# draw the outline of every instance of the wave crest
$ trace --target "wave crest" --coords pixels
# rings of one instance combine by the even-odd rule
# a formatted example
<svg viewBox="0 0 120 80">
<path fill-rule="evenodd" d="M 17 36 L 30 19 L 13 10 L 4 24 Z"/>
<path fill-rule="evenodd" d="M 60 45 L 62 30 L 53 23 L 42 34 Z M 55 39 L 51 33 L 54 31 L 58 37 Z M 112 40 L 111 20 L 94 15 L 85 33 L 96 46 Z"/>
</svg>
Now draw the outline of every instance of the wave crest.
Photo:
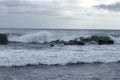
<svg viewBox="0 0 120 80">
<path fill-rule="evenodd" d="M 26 43 L 30 42 L 41 43 L 48 42 L 57 41 L 55 40 L 63 41 L 67 41 L 72 40 L 81 36 L 85 36 L 84 37 L 89 35 L 86 35 L 78 33 L 74 33 L 74 32 L 71 33 L 67 32 L 69 33 L 65 32 L 67 33 L 63 32 L 59 32 L 45 31 L 40 31 L 42 32 L 30 33 L 29 33 L 21 35 L 13 35 L 9 36 L 9 41 L 16 42 L 26 42 L 24 43 L 28 42 Z"/>
<path fill-rule="evenodd" d="M 62 31 L 64 32 L 60 31 L 62 32 L 48 31 L 42 31 L 33 33 L 20 34 L 22 35 L 18 34 L 10 34 L 8 37 L 9 41 L 14 42 L 19 42 L 30 43 L 28 42 L 35 43 L 43 43 L 47 42 L 60 41 L 68 41 L 76 39 L 84 38 L 88 38 L 94 35 L 98 35 L 105 36 L 105 35 L 109 37 L 113 40 L 116 42 L 114 43 L 120 43 L 120 36 L 116 36 L 118 37 L 108 34 L 103 34 L 97 33 L 99 34 L 94 33 L 80 32 L 74 32 L 64 31 L 66 32 Z"/>
</svg>

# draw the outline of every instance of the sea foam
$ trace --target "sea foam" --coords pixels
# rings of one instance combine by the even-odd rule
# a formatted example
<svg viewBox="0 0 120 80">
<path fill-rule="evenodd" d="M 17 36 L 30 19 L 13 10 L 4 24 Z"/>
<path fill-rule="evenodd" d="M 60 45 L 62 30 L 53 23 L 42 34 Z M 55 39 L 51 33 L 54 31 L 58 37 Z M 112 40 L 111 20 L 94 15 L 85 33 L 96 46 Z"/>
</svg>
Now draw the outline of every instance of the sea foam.
<svg viewBox="0 0 120 80">
<path fill-rule="evenodd" d="M 4 66 L 8 67 L 13 66 L 25 66 L 29 64 L 30 65 L 37 65 L 41 64 L 46 65 L 57 65 L 55 64 L 62 65 L 72 64 L 85 63 L 93 63 L 98 62 L 105 63 L 116 62 L 120 61 L 120 53 L 119 49 L 117 52 L 118 47 L 111 48 L 114 46 L 107 48 L 107 45 L 104 45 L 100 47 L 98 46 L 86 46 L 82 47 L 78 46 L 66 46 L 61 48 L 59 47 L 43 50 L 26 50 L 28 49 L 17 50 L 13 49 L 3 50 L 0 52 L 0 66 Z M 95 48 L 96 47 L 98 48 Z"/>
<path fill-rule="evenodd" d="M 88 32 L 80 31 L 81 32 L 69 31 L 57 31 L 59 32 L 55 31 L 42 31 L 38 32 L 31 33 L 19 34 L 9 34 L 8 37 L 9 41 L 14 42 L 22 42 L 27 43 L 31 42 L 38 43 L 50 42 L 58 40 L 61 41 L 67 41 L 76 39 L 80 39 L 81 37 L 84 38 L 91 37 L 89 36 L 96 35 L 102 35 L 100 36 L 104 35 L 103 36 L 105 35 L 109 37 L 115 41 L 115 43 L 119 43 L 120 41 L 120 36 L 114 36 L 110 34 L 106 34 L 102 33 L 102 34 L 99 32 L 90 32 L 92 33 Z"/>
<path fill-rule="evenodd" d="M 19 44 L 19 43 L 10 44 L 3 46 L 4 45 L 0 45 L 0 66 L 7 66 L 5 67 L 17 66 L 36 65 L 42 64 L 45 65 L 57 65 L 55 64 L 62 65 L 72 64 L 85 63 L 93 63 L 97 62 L 106 63 L 116 62 L 120 61 L 120 47 L 118 43 L 120 43 L 120 35 L 117 33 L 110 33 L 112 32 L 107 33 L 106 31 L 84 31 L 49 31 L 45 30 L 47 31 L 41 31 L 21 33 L 4 33 L 8 35 L 8 38 L 10 42 L 21 42 L 20 45 Z M 36 50 L 36 46 L 40 46 L 42 45 L 40 44 L 34 44 L 28 45 L 30 44 L 24 44 L 24 43 L 28 43 L 33 42 L 38 43 L 51 42 L 57 40 L 63 41 L 67 41 L 82 37 L 86 38 L 91 36 L 94 35 L 104 35 L 108 36 L 113 40 L 114 40 L 116 44 L 110 45 L 97 45 L 93 44 L 89 45 L 79 46 L 73 45 L 75 46 L 66 46 L 64 45 L 60 46 L 56 44 L 54 45 L 56 46 L 52 47 L 44 45 L 46 47 L 42 48 L 40 48 L 38 47 Z M 30 48 L 28 47 L 32 46 L 32 48 Z M 14 45 L 15 44 L 17 45 Z"/>
</svg>

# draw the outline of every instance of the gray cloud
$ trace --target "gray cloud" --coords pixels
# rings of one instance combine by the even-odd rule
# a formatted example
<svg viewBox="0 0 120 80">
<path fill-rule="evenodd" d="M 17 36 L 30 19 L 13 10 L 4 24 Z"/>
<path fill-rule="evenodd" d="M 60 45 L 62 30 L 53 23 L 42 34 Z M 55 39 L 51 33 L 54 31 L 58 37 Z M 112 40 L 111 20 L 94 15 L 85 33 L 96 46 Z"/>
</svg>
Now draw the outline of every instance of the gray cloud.
<svg viewBox="0 0 120 80">
<path fill-rule="evenodd" d="M 45 15 L 49 16 L 50 15 L 57 16 L 62 15 L 62 14 L 67 11 L 67 12 L 76 11 L 74 10 L 79 9 L 78 5 L 76 5 L 78 2 L 78 0 L 62 0 L 64 1 L 57 0 L 45 1 L 41 1 L 37 3 L 25 0 L 1 0 L 0 3 L 0 10 L 3 10 L 1 11 L 0 12 L 0 14 L 34 14 Z M 63 11 L 63 13 L 61 12 Z"/>
<path fill-rule="evenodd" d="M 108 5 L 103 4 L 95 6 L 96 8 L 109 10 L 112 11 L 119 12 L 120 10 L 120 2 L 117 3 Z"/>
<path fill-rule="evenodd" d="M 46 3 L 48 2 L 44 3 L 36 4 L 31 2 L 31 3 L 27 1 L 23 0 L 4 0 L 0 1 L 0 9 L 4 11 L 6 11 L 7 14 L 35 14 L 33 13 L 40 14 L 53 14 L 54 11 L 52 10 L 58 10 L 56 9 L 57 7 L 54 8 L 55 5 L 54 5 L 50 3 Z M 1 11 L 0 13 L 2 14 Z"/>
<path fill-rule="evenodd" d="M 13 7 L 24 6 L 26 3 L 22 1 L 16 0 L 11 0 L 13 1 L 9 0 L 2 0 L 1 2 L 0 0 L 0 5 L 2 5 L 8 7 Z"/>
</svg>

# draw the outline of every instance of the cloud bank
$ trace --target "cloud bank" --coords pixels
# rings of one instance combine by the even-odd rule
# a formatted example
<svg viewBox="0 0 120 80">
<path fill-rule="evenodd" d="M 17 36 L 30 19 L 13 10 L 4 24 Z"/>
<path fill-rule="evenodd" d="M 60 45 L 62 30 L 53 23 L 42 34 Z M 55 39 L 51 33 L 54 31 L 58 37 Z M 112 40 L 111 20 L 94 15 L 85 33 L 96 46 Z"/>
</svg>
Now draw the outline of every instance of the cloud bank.
<svg viewBox="0 0 120 80">
<path fill-rule="evenodd" d="M 71 16 L 81 14 L 91 14 L 92 12 L 96 13 L 100 12 L 95 9 L 94 10 L 94 6 L 98 8 L 106 9 L 114 11 L 120 11 L 120 4 L 119 0 L 92 0 L 86 1 L 88 0 L 0 0 L 0 14 L 32 14 L 47 15 L 56 16 L 54 15 L 59 16 Z M 116 4 L 111 4 L 114 3 Z"/>
<path fill-rule="evenodd" d="M 113 4 L 111 4 L 107 5 L 103 4 L 96 6 L 95 7 L 108 10 L 118 12 L 120 12 L 120 2 Z"/>
<path fill-rule="evenodd" d="M 66 0 L 62 1 L 58 0 L 47 0 L 49 1 L 41 0 L 28 0 L 30 1 L 26 0 L 11 0 L 13 1 L 9 0 L 1 0 L 0 3 L 0 7 L 1 13 L 4 12 L 2 13 L 15 14 L 32 14 L 47 15 L 55 15 L 59 14 L 64 15 L 70 15 L 74 13 L 73 9 L 80 8 L 78 7 L 80 6 L 76 5 L 78 1 L 76 0 Z"/>
<path fill-rule="evenodd" d="M 102 26 L 108 28 L 110 28 L 105 26 L 117 26 L 118 29 L 120 25 L 119 23 L 120 19 L 120 0 L 81 0 L 0 0 L 0 25 L 15 27 L 29 27 L 34 26 L 38 28 L 45 28 L 43 27 L 52 28 L 91 28 L 99 28 Z M 100 27 L 97 27 L 98 26 Z"/>
</svg>

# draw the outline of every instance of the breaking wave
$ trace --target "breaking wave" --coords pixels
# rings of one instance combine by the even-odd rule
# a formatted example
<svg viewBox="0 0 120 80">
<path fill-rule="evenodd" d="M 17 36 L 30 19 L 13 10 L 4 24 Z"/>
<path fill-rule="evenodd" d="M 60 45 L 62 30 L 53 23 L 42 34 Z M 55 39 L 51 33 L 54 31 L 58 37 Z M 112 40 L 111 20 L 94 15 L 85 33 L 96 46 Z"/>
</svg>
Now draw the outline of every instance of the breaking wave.
<svg viewBox="0 0 120 80">
<path fill-rule="evenodd" d="M 61 75 L 61 73 L 64 73 L 63 69 L 69 68 L 67 69 L 68 73 L 73 67 L 74 66 L 75 68 L 79 66 L 84 67 L 86 67 L 81 69 L 86 69 L 88 70 L 84 70 L 80 72 L 85 75 L 82 79 L 93 79 L 97 80 L 98 79 L 102 79 L 101 76 L 101 73 L 108 73 L 112 71 L 113 72 L 109 75 L 113 75 L 113 77 L 108 78 L 109 76 L 105 79 L 117 79 L 116 76 L 115 70 L 118 70 L 119 66 L 117 65 L 120 64 L 120 44 L 117 43 L 120 43 L 120 31 L 102 31 L 104 30 L 99 31 L 93 30 L 94 31 L 73 30 L 69 31 L 63 30 L 45 30 L 24 30 L 24 29 L 20 31 L 18 30 L 11 30 L 11 32 L 6 31 L 8 32 L 1 34 L 0 35 L 0 39 L 4 39 L 3 38 L 4 35 L 6 39 L 6 33 L 10 44 L 0 45 L 0 68 L 2 72 L 1 79 L 7 80 L 12 79 L 19 79 L 17 78 L 24 79 L 33 79 L 36 74 L 36 70 L 38 74 L 38 76 L 42 73 L 39 73 L 38 69 L 35 69 L 33 72 L 32 77 L 26 77 L 26 72 L 29 75 L 28 73 L 30 69 L 37 68 L 40 68 L 40 71 L 44 71 L 47 67 L 48 70 L 45 73 L 45 74 L 55 70 L 57 71 L 58 75 L 53 78 L 51 77 L 51 73 L 47 74 L 47 78 L 44 79 L 57 79 L 57 78 L 62 79 L 66 79 L 70 76 L 73 76 L 72 79 L 77 79 L 74 77 L 78 77 L 74 73 L 78 74 L 80 70 L 76 72 L 77 69 L 74 69 L 71 71 L 74 75 L 69 74 L 64 75 L 66 76 Z M 51 41 L 66 41 L 71 42 L 76 40 L 76 38 L 79 39 L 86 41 L 85 45 L 64 45 L 63 42 L 59 44 Z M 99 41 L 96 39 L 101 39 L 109 40 L 111 39 L 116 42 L 112 45 L 100 45 L 94 44 L 94 41 Z M 21 71 L 19 70 L 24 70 L 19 74 L 23 74 L 21 75 L 17 74 L 18 76 L 19 77 L 8 75 L 4 75 L 4 73 L 7 74 L 10 72 L 14 75 L 16 72 L 16 67 L 17 69 L 18 67 L 17 72 Z M 89 74 L 90 71 L 94 70 L 94 67 L 96 71 Z M 102 71 L 99 71 L 103 69 L 101 68 L 106 68 Z M 60 72 L 60 76 L 59 73 L 60 69 L 63 72 Z M 93 41 L 91 42 L 87 44 L 88 41 Z M 97 68 L 96 67 L 100 65 L 103 65 Z M 55 67 L 60 67 L 58 71 L 57 68 Z M 97 73 L 97 75 L 94 76 L 94 73 Z M 11 72 L 11 70 L 15 70 L 15 71 Z M 88 68 L 89 66 L 93 66 L 89 68 Z M 102 76 L 104 78 L 105 78 L 106 74 L 105 76 Z M 30 67 L 28 66 L 32 66 L 32 68 Z M 89 76 L 86 78 L 84 77 Z M 53 46 L 50 45 L 54 44 L 53 45 Z M 48 43 L 51 42 L 53 43 Z M 41 43 L 43 44 L 38 44 Z M 110 68 L 109 66 L 110 63 Z M 108 71 L 103 71 L 106 70 Z M 56 73 L 52 74 L 53 75 Z M 43 76 L 44 78 L 44 73 Z M 92 75 L 93 77 L 90 76 Z M 21 77 L 23 76 L 24 78 Z"/>
<path fill-rule="evenodd" d="M 74 32 L 70 31 L 61 31 L 57 32 L 53 31 L 41 31 L 39 32 L 30 33 L 20 34 L 9 34 L 8 37 L 9 41 L 12 42 L 22 42 L 27 43 L 31 42 L 38 43 L 42 43 L 56 41 L 67 41 L 71 40 L 78 39 L 81 37 L 85 38 L 89 37 L 93 35 L 100 35 L 104 36 L 105 35 L 109 37 L 113 40 L 116 42 L 114 43 L 120 43 L 120 35 L 116 35 L 118 36 L 111 34 L 106 34 L 102 33 L 102 34 L 98 32 L 99 33 L 94 32 L 96 33 L 92 32 L 91 33 L 85 32 L 76 32 L 72 31 Z"/>
<path fill-rule="evenodd" d="M 11 45 L 0 46 L 0 66 L 4 66 L 9 67 L 14 66 L 18 66 L 37 65 L 41 65 L 39 64 L 46 65 L 63 65 L 72 64 L 91 63 L 99 63 L 97 62 L 104 63 L 119 62 L 120 60 L 120 46 L 118 45 L 93 45 L 75 46 L 67 46 L 61 45 L 63 46 L 48 47 L 36 49 L 36 45 L 34 45 L 34 47 L 31 45 L 26 46 L 25 44 L 24 47 L 21 43 L 21 45 L 17 45 L 9 44 Z M 56 40 L 63 41 L 67 41 L 77 39 L 81 37 L 86 38 L 90 37 L 93 35 L 98 35 L 107 36 L 111 38 L 111 39 L 115 41 L 115 43 L 120 43 L 120 34 L 116 33 L 108 33 L 106 32 L 104 33 L 100 31 L 93 31 L 95 32 L 89 31 L 91 32 L 85 31 L 41 31 L 37 32 L 21 33 L 4 33 L 8 35 L 8 40 L 11 42 L 16 42 L 29 43 L 33 42 L 36 43 L 40 43 L 56 41 Z M 31 48 L 30 46 L 32 46 L 32 50 Z M 41 46 L 40 44 L 39 46 Z M 16 47 L 13 47 L 14 46 Z M 20 46 L 22 47 L 19 47 Z"/>
</svg>

